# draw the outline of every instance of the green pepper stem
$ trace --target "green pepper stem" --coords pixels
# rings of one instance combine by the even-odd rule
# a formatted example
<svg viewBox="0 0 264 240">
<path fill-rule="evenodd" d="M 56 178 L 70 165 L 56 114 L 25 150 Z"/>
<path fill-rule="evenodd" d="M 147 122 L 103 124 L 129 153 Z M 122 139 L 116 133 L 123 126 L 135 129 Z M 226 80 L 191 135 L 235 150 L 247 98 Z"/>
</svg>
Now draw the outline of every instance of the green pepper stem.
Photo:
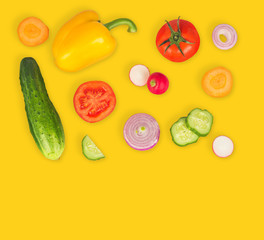
<svg viewBox="0 0 264 240">
<path fill-rule="evenodd" d="M 123 25 L 128 25 L 128 30 L 126 31 L 131 32 L 137 32 L 137 28 L 133 21 L 129 20 L 131 19 L 124 18 L 121 18 L 117 19 L 108 23 L 104 24 L 104 26 L 110 30 L 118 26 Z"/>
</svg>

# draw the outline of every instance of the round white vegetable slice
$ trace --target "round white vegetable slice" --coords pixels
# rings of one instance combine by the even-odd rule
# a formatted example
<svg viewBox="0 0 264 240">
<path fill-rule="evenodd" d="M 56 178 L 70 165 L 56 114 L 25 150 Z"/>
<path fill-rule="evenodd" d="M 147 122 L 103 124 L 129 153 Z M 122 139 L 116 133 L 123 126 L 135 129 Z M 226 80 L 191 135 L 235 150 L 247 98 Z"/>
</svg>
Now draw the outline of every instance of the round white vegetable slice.
<svg viewBox="0 0 264 240">
<path fill-rule="evenodd" d="M 235 29 L 231 26 L 227 24 L 221 24 L 217 26 L 216 26 L 214 30 L 212 35 L 213 41 L 216 47 L 223 50 L 227 50 L 231 48 L 236 44 L 237 40 L 237 34 Z M 226 41 L 222 41 L 220 37 L 221 35 L 224 36 L 225 40 Z"/>
<path fill-rule="evenodd" d="M 215 154 L 219 157 L 224 158 L 229 156 L 233 153 L 234 147 L 233 141 L 229 138 L 225 136 L 219 136 L 214 140 L 213 145 L 213 150 Z"/>
<path fill-rule="evenodd" d="M 150 75 L 149 69 L 144 65 L 139 65 L 141 64 L 133 66 L 130 70 L 129 75 L 129 76 L 132 83 L 137 86 L 143 86 L 147 84 L 148 79 Z"/>
</svg>

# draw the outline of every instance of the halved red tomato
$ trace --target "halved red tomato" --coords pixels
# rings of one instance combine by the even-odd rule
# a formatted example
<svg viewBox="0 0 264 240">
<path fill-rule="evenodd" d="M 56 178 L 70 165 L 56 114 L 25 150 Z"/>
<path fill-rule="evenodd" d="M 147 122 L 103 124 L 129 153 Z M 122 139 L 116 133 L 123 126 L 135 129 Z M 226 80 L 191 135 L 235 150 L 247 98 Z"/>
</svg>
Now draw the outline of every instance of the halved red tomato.
<svg viewBox="0 0 264 240">
<path fill-rule="evenodd" d="M 116 98 L 114 93 L 112 89 L 106 82 L 100 81 L 90 81 L 84 83 L 80 85 L 76 92 L 74 96 L 74 106 L 77 113 L 82 119 L 86 121 L 91 123 L 100 121 L 105 118 L 114 110 L 116 103 Z"/>
</svg>

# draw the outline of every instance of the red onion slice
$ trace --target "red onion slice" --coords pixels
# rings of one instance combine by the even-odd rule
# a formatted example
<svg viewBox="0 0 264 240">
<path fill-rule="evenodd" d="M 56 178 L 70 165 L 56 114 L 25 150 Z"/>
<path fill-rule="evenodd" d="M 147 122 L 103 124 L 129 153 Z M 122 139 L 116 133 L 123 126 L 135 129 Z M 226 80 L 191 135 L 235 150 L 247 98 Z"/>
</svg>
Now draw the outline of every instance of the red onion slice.
<svg viewBox="0 0 264 240">
<path fill-rule="evenodd" d="M 153 148 L 157 143 L 159 139 L 160 133 L 160 129 L 158 124 L 156 120 L 151 116 L 147 114 L 143 113 L 139 113 L 130 117 L 127 121 L 124 127 L 124 132 L 123 130 L 124 137 L 128 145 L 134 149 L 143 151 L 146 150 Z"/>
<path fill-rule="evenodd" d="M 216 26 L 214 30 L 212 35 L 213 41 L 216 47 L 223 50 L 227 50 L 231 48 L 236 44 L 237 40 L 237 34 L 235 29 L 231 26 L 227 24 L 221 24 L 217 26 Z M 223 42 L 220 38 L 221 34 L 222 35 L 226 38 L 226 42 Z"/>
</svg>

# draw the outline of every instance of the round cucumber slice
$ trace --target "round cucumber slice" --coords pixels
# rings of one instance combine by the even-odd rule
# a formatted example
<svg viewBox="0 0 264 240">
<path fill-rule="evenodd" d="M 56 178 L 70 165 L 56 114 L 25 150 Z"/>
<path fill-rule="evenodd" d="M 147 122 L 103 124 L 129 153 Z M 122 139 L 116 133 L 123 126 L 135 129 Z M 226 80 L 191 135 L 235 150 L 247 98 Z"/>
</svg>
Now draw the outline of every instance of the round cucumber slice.
<svg viewBox="0 0 264 240">
<path fill-rule="evenodd" d="M 202 110 L 198 108 L 197 108 L 193 110 L 192 110 L 187 117 L 186 122 L 188 128 L 195 133 L 200 136 L 204 136 L 203 137 L 208 135 L 211 129 L 213 122 L 213 117 L 211 113 L 206 110 Z"/>
<path fill-rule="evenodd" d="M 182 117 L 184 118 L 181 118 L 176 122 L 173 124 L 170 130 L 174 143 L 178 145 L 179 146 L 185 146 L 189 144 L 197 142 L 199 136 L 190 130 L 186 125 L 186 117 Z"/>
<path fill-rule="evenodd" d="M 83 139 L 82 142 L 82 150 L 85 157 L 90 160 L 98 160 L 105 157 L 104 155 L 94 143 L 87 134 Z"/>
</svg>

